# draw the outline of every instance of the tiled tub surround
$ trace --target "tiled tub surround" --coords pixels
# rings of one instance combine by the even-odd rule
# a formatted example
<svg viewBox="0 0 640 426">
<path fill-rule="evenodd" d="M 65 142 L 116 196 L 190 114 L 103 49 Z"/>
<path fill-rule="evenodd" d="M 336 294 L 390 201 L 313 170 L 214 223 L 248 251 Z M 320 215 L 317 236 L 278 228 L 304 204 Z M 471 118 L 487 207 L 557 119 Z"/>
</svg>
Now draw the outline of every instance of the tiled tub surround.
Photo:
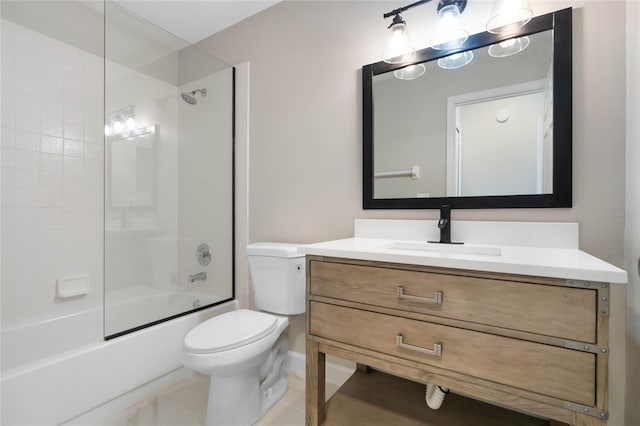
<svg viewBox="0 0 640 426">
<path fill-rule="evenodd" d="M 2 275 L 1 280 L 2 328 L 38 322 L 98 307 L 102 302 L 103 143 L 103 58 L 91 54 L 3 19 L 1 23 L 2 49 L 2 115 L 1 130 L 2 162 Z M 91 292 L 86 296 L 69 299 L 56 298 L 56 281 L 59 277 L 88 276 Z M 97 316 L 93 323 L 91 341 L 101 339 L 102 319 Z"/>
<path fill-rule="evenodd" d="M 606 425 L 608 416 L 608 391 L 610 283 L 627 283 L 626 272 L 577 249 L 577 224 L 474 222 L 452 223 L 454 241 L 464 241 L 465 245 L 429 245 L 426 241 L 437 240 L 435 221 L 356 221 L 355 238 L 308 245 L 299 249 L 307 255 L 307 425 L 321 424 L 325 410 L 321 379 L 324 375 L 325 353 L 334 355 L 407 377 L 422 383 L 433 383 L 483 399 L 570 424 L 581 425 Z"/>
</svg>

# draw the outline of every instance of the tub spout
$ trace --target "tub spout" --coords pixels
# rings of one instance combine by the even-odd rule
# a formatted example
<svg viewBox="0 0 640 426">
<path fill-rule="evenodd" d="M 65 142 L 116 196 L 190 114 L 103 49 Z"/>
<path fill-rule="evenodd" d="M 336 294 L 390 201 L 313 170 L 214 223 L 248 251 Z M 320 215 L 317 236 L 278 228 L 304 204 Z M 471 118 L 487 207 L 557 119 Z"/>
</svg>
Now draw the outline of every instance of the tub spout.
<svg viewBox="0 0 640 426">
<path fill-rule="evenodd" d="M 206 280 L 207 276 L 206 272 L 202 271 L 204 272 L 202 272 L 195 274 L 190 274 L 188 278 L 188 282 L 191 283 L 195 282 L 196 281 L 202 281 Z"/>
</svg>

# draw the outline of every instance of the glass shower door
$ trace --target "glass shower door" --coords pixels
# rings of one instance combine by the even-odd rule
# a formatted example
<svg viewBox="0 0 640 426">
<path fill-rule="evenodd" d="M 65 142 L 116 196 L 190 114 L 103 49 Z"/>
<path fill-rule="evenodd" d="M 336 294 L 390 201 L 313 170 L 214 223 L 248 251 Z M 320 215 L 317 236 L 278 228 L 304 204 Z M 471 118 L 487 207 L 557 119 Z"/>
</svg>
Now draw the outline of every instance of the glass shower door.
<svg viewBox="0 0 640 426">
<path fill-rule="evenodd" d="M 194 47 L 131 13 L 115 3 L 108 1 L 105 7 L 105 335 L 110 338 L 233 298 L 233 68 L 207 53 Z"/>
</svg>

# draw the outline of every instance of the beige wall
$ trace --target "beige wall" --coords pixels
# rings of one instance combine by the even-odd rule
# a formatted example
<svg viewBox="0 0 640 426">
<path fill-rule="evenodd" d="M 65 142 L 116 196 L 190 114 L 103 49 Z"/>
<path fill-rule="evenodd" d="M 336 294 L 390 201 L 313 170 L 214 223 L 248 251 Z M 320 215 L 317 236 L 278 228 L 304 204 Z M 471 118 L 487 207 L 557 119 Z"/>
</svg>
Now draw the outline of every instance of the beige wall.
<svg viewBox="0 0 640 426">
<path fill-rule="evenodd" d="M 203 47 L 230 64 L 251 62 L 249 122 L 250 141 L 248 215 L 248 241 L 286 241 L 306 243 L 352 236 L 354 218 L 436 218 L 437 210 L 394 211 L 390 210 L 362 211 L 361 66 L 379 60 L 386 32 L 381 14 L 407 2 L 353 1 L 285 1 L 199 43 Z M 625 3 L 620 1 L 532 1 L 536 15 L 570 6 L 574 7 L 574 139 L 573 168 L 574 186 L 573 209 L 458 210 L 453 212 L 454 220 L 564 221 L 580 223 L 580 245 L 582 249 L 619 266 L 623 265 L 624 217 L 615 213 L 625 208 L 625 66 L 625 26 L 610 23 L 625 21 Z M 611 350 L 611 425 L 622 424 L 624 396 L 624 348 L 625 288 L 616 285 L 612 293 L 613 304 Z M 428 4 L 403 14 L 418 48 L 425 47 L 435 16 L 434 5 Z M 473 32 L 481 31 L 490 12 L 491 2 L 469 2 L 463 17 Z M 290 331 L 295 351 L 304 352 L 303 319 L 294 320 Z"/>
</svg>

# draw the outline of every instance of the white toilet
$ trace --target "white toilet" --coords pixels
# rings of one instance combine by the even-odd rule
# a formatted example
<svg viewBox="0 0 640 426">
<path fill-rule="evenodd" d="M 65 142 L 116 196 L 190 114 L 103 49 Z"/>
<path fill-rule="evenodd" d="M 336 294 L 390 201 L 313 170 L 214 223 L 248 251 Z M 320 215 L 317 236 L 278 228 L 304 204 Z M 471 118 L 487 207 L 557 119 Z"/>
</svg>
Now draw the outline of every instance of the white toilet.
<svg viewBox="0 0 640 426">
<path fill-rule="evenodd" d="M 285 395 L 287 388 L 287 382 L 283 375 L 282 365 L 288 350 L 288 339 L 281 334 L 288 327 L 288 319 L 285 315 L 302 314 L 305 310 L 305 267 L 304 256 L 297 253 L 297 245 L 280 243 L 256 243 L 248 246 L 247 251 L 254 291 L 254 300 L 256 308 L 270 313 L 242 309 L 217 316 L 198 325 L 187 334 L 184 341 L 183 364 L 198 372 L 211 376 L 206 419 L 206 426 L 247 426 L 253 424 Z"/>
</svg>

